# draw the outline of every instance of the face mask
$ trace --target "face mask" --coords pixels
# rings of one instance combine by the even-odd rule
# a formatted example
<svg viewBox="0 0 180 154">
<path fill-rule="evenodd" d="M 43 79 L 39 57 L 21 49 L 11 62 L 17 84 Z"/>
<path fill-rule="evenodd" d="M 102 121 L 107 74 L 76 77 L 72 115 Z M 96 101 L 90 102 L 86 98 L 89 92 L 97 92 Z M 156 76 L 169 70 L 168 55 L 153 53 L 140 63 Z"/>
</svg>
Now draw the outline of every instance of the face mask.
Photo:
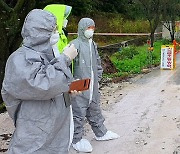
<svg viewBox="0 0 180 154">
<path fill-rule="evenodd" d="M 56 30 L 57 31 L 53 32 L 50 38 L 50 44 L 52 45 L 56 44 L 59 40 L 60 36 L 59 37 L 59 32 Z"/>
<path fill-rule="evenodd" d="M 64 26 L 66 28 L 68 21 L 69 20 L 65 19 L 63 24 L 63 28 Z"/>
<path fill-rule="evenodd" d="M 84 34 L 86 38 L 90 39 L 93 35 L 94 34 L 94 30 L 90 29 L 86 30 L 85 30 Z"/>
</svg>

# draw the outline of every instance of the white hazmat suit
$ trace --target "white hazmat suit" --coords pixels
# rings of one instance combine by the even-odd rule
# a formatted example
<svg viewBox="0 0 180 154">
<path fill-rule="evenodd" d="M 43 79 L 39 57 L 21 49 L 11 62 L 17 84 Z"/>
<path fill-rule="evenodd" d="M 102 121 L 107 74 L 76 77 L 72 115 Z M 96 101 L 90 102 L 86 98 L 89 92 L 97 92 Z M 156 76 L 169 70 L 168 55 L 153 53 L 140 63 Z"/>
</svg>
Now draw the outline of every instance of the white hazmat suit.
<svg viewBox="0 0 180 154">
<path fill-rule="evenodd" d="M 86 117 L 96 137 L 96 140 L 107 140 L 114 139 L 119 137 L 118 135 L 112 132 L 107 130 L 104 124 L 104 118 L 101 112 L 100 105 L 100 95 L 98 83 L 101 79 L 103 70 L 101 66 L 101 62 L 100 57 L 97 50 L 97 46 L 92 39 L 93 34 L 93 30 L 88 30 L 87 32 L 88 27 L 95 26 L 95 24 L 93 20 L 89 18 L 83 18 L 79 21 L 78 28 L 78 38 L 69 43 L 73 43 L 78 51 L 78 55 L 74 61 L 74 78 L 77 79 L 90 78 L 91 80 L 90 85 L 90 89 L 86 91 L 82 92 L 82 94 L 75 97 L 72 101 L 73 114 L 74 124 L 74 129 L 73 148 L 78 151 L 87 152 L 92 152 L 92 147 L 88 140 L 82 138 L 83 134 L 83 128 L 85 117 Z"/>
</svg>

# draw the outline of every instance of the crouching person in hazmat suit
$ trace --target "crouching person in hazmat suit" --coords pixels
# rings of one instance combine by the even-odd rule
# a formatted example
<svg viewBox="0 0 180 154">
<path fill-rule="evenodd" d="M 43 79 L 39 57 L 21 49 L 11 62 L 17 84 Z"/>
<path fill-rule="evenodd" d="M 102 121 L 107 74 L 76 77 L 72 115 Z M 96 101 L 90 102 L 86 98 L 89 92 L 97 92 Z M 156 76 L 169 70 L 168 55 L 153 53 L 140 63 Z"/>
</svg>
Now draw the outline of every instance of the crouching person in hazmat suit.
<svg viewBox="0 0 180 154">
<path fill-rule="evenodd" d="M 8 58 L 5 70 L 5 75 L 2 88 L 1 93 L 9 114 L 13 120 L 15 125 L 15 130 L 10 143 L 8 153 L 11 154 L 68 154 L 68 149 L 71 143 L 70 125 L 72 121 L 70 114 L 70 107 L 66 105 L 63 93 L 69 91 L 69 85 L 72 80 L 72 75 L 69 66 L 71 62 L 77 55 L 77 51 L 73 44 L 65 49 L 62 54 L 56 55 L 53 50 L 52 46 L 57 43 L 59 39 L 59 35 L 56 29 L 56 19 L 54 15 L 49 12 L 39 9 L 35 9 L 30 12 L 25 19 L 22 31 L 23 42 L 22 46 L 18 49 Z"/>
<path fill-rule="evenodd" d="M 90 87 L 89 91 L 84 91 L 81 95 L 77 95 L 76 97 L 72 99 L 73 116 L 74 122 L 74 132 L 73 143 L 72 145 L 75 150 L 85 152 L 92 152 L 92 147 L 90 143 L 87 139 L 82 139 L 83 133 L 83 126 L 85 118 L 86 117 L 92 129 L 95 134 L 95 140 L 101 141 L 115 139 L 119 137 L 117 134 L 107 130 L 103 123 L 104 123 L 104 118 L 101 112 L 100 105 L 99 81 L 101 80 L 103 70 L 101 66 L 101 61 L 98 53 L 96 44 L 92 39 L 95 27 L 95 24 L 93 20 L 89 18 L 83 18 L 79 21 L 78 28 L 78 38 L 69 43 L 73 43 L 78 51 L 78 56 L 74 60 L 74 78 L 76 79 L 91 78 Z"/>
</svg>

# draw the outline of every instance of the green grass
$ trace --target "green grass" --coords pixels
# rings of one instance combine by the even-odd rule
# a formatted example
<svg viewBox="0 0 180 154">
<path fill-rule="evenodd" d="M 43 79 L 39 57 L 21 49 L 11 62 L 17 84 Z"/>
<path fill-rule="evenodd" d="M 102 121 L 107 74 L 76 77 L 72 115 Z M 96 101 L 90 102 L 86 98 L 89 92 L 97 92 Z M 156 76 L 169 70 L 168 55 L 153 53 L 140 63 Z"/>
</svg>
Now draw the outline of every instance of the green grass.
<svg viewBox="0 0 180 154">
<path fill-rule="evenodd" d="M 168 44 L 168 42 L 164 40 L 161 40 L 154 43 L 154 51 L 148 51 L 148 47 L 147 45 L 135 47 L 136 46 L 131 46 L 123 48 L 122 50 L 113 54 L 110 58 L 113 64 L 114 64 L 118 71 L 116 74 L 120 75 L 126 73 L 129 75 L 134 74 L 138 74 L 142 72 L 142 69 L 154 66 L 158 66 L 160 63 L 161 49 L 161 45 L 166 44 Z M 115 75 L 111 75 L 112 77 Z"/>
</svg>

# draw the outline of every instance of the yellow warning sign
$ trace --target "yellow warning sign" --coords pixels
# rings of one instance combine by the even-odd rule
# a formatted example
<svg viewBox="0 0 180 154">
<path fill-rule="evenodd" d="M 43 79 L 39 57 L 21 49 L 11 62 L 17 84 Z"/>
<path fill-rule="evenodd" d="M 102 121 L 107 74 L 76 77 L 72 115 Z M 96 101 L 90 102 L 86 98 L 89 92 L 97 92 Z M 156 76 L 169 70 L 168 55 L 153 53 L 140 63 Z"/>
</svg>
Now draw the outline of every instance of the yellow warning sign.
<svg viewBox="0 0 180 154">
<path fill-rule="evenodd" d="M 174 69 L 175 67 L 175 59 L 174 50 L 174 46 L 172 45 L 162 45 L 161 48 L 161 69 Z"/>
</svg>

